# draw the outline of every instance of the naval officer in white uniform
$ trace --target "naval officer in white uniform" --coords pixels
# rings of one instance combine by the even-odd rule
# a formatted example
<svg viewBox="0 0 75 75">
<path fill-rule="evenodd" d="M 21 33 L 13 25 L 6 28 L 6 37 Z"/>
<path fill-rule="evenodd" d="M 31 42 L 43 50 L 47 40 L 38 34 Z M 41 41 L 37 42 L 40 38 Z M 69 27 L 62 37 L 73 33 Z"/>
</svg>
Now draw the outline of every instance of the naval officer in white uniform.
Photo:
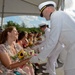
<svg viewBox="0 0 75 75">
<path fill-rule="evenodd" d="M 43 23 L 39 24 L 39 26 L 40 30 L 45 34 L 41 35 L 43 36 L 42 41 L 39 42 L 39 41 L 36 42 L 39 43 L 32 48 L 33 49 L 37 51 L 38 49 L 40 53 L 43 49 L 44 44 L 45 45 L 46 40 L 50 39 L 49 38 L 50 29 L 48 25 L 46 23 Z"/>
<path fill-rule="evenodd" d="M 43 23 L 39 24 L 40 29 L 43 33 L 44 31 L 44 38 L 45 38 L 41 43 L 41 44 L 37 46 L 41 49 L 41 46 L 42 48 L 45 44 L 45 43 L 49 38 L 50 29 L 47 24 Z"/>
<path fill-rule="evenodd" d="M 51 63 L 50 64 L 52 58 L 53 61 L 53 58 L 58 56 L 61 51 L 63 50 L 62 45 L 63 44 L 65 45 L 65 49 L 67 52 L 65 64 L 64 70 L 66 71 L 64 71 L 65 75 L 75 75 L 75 58 L 74 60 L 75 54 L 75 21 L 67 14 L 63 11 L 57 11 L 55 10 L 56 4 L 55 2 L 51 1 L 46 1 L 48 2 L 44 2 L 39 5 L 39 10 L 41 11 L 41 15 L 39 16 L 44 17 L 47 19 L 45 20 L 50 20 L 51 29 L 49 35 L 49 39 L 47 39 L 46 44 L 44 46 L 43 50 L 36 56 L 32 57 L 30 61 L 33 62 L 37 62 L 41 60 L 42 61 L 43 61 L 47 58 L 51 59 L 47 61 L 49 62 L 50 65 Z M 50 75 L 56 75 L 55 71 L 53 66 L 55 65 L 52 64 L 49 72 Z M 32 61 L 33 60 L 35 61 Z M 55 60 L 54 61 L 55 63 Z"/>
</svg>

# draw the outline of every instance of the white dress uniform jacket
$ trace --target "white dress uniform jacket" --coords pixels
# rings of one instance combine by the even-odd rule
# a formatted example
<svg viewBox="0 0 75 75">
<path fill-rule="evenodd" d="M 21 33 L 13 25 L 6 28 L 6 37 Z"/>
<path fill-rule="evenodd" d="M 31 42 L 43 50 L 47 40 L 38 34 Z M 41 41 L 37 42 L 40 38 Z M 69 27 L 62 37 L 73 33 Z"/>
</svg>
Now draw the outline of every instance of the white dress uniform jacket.
<svg viewBox="0 0 75 75">
<path fill-rule="evenodd" d="M 75 53 L 75 21 L 67 14 L 63 11 L 57 11 L 53 12 L 50 18 L 51 20 L 51 29 L 49 34 L 48 35 L 49 37 L 46 41 L 43 49 L 37 57 L 41 60 L 43 61 L 47 58 L 49 57 L 50 59 L 53 54 L 54 58 L 57 54 L 58 57 L 58 55 L 61 51 L 62 49 L 61 45 L 64 44 L 65 45 L 65 49 L 67 52 L 67 54 L 65 64 L 65 70 L 71 69 L 75 69 L 75 59 L 74 61 Z M 50 62 L 49 59 L 48 61 Z M 53 74 L 55 75 L 55 73 Z"/>
<path fill-rule="evenodd" d="M 55 70 L 55 61 L 57 58 L 59 54 L 63 49 L 62 44 L 66 45 L 65 46 L 65 49 L 67 52 L 65 63 L 65 70 L 74 69 L 75 69 L 75 59 L 74 61 L 75 53 L 75 23 L 74 19 L 73 19 L 68 15 L 64 12 L 62 11 L 57 11 L 53 12 L 50 18 L 51 22 L 51 28 L 50 33 L 45 33 L 49 35 L 47 35 L 48 37 L 46 41 L 45 39 L 45 42 L 41 45 L 43 46 L 43 50 L 39 53 L 37 57 L 35 57 L 36 60 L 37 61 L 39 60 L 37 59 L 36 58 L 38 58 L 43 61 L 48 58 L 47 68 L 48 68 L 50 74 L 52 75 L 56 75 Z"/>
</svg>

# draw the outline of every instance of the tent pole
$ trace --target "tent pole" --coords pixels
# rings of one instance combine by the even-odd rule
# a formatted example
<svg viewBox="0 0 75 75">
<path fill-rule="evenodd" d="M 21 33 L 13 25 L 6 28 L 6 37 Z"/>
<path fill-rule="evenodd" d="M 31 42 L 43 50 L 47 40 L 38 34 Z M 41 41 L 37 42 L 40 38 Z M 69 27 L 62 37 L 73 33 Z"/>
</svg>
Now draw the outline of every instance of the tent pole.
<svg viewBox="0 0 75 75">
<path fill-rule="evenodd" d="M 59 8 L 60 0 L 58 0 L 57 5 L 57 11 Z"/>
<path fill-rule="evenodd" d="M 3 22 L 4 12 L 4 8 L 5 0 L 3 0 L 3 1 L 2 5 L 3 3 L 2 8 L 2 12 L 1 23 L 1 27 L 3 30 Z"/>
<path fill-rule="evenodd" d="M 61 9 L 63 12 L 65 5 L 65 0 L 61 0 Z"/>
</svg>

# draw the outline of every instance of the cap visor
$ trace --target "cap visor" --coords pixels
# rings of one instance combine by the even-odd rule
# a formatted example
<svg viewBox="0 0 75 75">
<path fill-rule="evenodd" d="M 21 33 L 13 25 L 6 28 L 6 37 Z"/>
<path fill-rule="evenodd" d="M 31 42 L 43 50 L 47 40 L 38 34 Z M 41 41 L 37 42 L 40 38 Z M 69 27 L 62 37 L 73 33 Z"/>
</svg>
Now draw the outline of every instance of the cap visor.
<svg viewBox="0 0 75 75">
<path fill-rule="evenodd" d="M 44 14 L 40 13 L 40 16 L 43 17 L 43 15 Z"/>
</svg>

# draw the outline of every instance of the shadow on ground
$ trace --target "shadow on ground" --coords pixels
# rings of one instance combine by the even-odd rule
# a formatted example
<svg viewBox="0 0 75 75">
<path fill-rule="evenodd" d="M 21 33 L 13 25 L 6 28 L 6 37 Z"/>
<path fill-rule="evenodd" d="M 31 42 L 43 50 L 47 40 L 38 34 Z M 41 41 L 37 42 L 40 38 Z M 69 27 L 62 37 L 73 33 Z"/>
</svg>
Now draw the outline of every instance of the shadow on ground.
<svg viewBox="0 0 75 75">
<path fill-rule="evenodd" d="M 50 75 L 48 73 L 44 73 L 43 70 L 45 71 L 46 69 L 41 66 L 45 66 L 47 64 L 42 64 L 40 65 L 39 66 L 37 70 L 35 67 L 35 75 Z M 62 63 L 58 63 L 58 67 L 55 69 L 58 69 L 62 67 L 64 65 Z"/>
</svg>

